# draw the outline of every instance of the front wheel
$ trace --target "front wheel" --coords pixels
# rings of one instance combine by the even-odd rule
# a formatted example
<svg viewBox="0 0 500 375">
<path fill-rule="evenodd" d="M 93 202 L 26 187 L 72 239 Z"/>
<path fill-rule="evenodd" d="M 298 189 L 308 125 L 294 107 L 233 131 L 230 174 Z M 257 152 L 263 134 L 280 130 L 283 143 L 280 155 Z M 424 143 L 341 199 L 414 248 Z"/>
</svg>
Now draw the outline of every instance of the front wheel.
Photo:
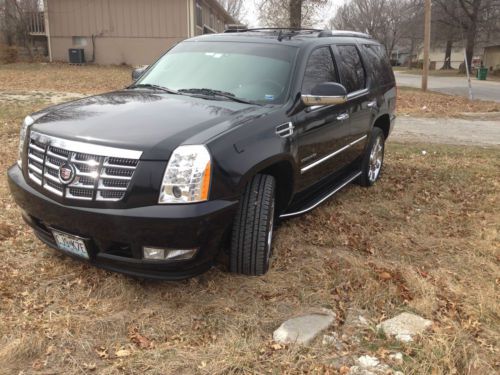
<svg viewBox="0 0 500 375">
<path fill-rule="evenodd" d="M 273 176 L 260 174 L 255 176 L 247 186 L 240 202 L 233 227 L 230 252 L 230 271 L 236 273 L 254 276 L 263 275 L 268 271 L 270 262 L 275 210 L 275 180 Z"/>
<path fill-rule="evenodd" d="M 359 178 L 360 185 L 368 187 L 373 185 L 378 180 L 383 166 L 385 146 L 385 137 L 383 132 L 379 127 L 374 127 L 370 138 L 370 142 L 368 146 L 362 162 L 361 176 Z"/>
</svg>

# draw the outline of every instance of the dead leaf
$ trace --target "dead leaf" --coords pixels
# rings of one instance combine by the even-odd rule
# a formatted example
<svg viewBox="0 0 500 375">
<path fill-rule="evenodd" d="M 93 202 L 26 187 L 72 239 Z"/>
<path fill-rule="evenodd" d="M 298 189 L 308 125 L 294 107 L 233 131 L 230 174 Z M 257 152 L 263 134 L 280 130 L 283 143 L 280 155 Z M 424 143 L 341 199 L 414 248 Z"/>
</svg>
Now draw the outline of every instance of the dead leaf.
<svg viewBox="0 0 500 375">
<path fill-rule="evenodd" d="M 392 279 L 392 275 L 390 273 L 386 272 L 382 272 L 380 273 L 379 274 L 379 278 L 382 280 L 388 280 Z"/>
<path fill-rule="evenodd" d="M 103 347 L 99 347 L 99 348 L 95 350 L 98 356 L 102 359 L 107 359 L 109 358 L 109 354 L 107 349 Z"/>
<path fill-rule="evenodd" d="M 350 369 L 349 367 L 345 366 L 341 366 L 339 370 L 339 371 L 341 375 L 345 375 L 349 373 Z"/>
<path fill-rule="evenodd" d="M 138 328 L 134 327 L 129 330 L 129 339 L 140 348 L 143 349 L 149 349 L 154 347 L 154 343 L 146 337 L 138 332 Z"/>
<path fill-rule="evenodd" d="M 125 349 L 121 349 L 117 351 L 116 351 L 115 355 L 117 356 L 115 357 L 121 358 L 126 357 L 131 355 L 133 353 L 129 350 Z"/>
</svg>

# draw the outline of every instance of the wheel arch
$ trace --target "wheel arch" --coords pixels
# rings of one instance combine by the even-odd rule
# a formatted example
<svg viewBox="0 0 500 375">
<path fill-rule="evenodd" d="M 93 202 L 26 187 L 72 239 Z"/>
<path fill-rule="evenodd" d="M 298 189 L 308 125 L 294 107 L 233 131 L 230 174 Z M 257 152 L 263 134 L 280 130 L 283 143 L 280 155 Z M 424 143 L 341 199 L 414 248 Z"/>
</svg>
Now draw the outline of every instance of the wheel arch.
<svg viewBox="0 0 500 375">
<path fill-rule="evenodd" d="M 382 114 L 376 118 L 373 124 L 373 127 L 377 127 L 381 129 L 383 132 L 386 140 L 389 136 L 391 126 L 391 122 L 390 117 L 388 113 L 383 113 L 385 114 Z"/>
<path fill-rule="evenodd" d="M 269 159 L 257 165 L 245 174 L 240 183 L 239 190 L 244 191 L 246 185 L 251 182 L 253 177 L 258 174 L 265 174 L 273 176 L 275 178 L 276 186 L 276 213 L 278 214 L 284 211 L 290 202 L 293 195 L 295 183 L 295 170 L 293 160 L 291 157 L 280 157 Z"/>
</svg>

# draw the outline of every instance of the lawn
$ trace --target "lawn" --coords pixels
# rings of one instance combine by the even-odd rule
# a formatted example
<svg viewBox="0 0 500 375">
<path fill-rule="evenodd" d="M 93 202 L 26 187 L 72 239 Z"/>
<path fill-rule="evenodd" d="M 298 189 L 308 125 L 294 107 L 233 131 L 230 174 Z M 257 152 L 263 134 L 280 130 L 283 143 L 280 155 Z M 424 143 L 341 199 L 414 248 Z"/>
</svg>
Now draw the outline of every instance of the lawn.
<svg viewBox="0 0 500 375">
<path fill-rule="evenodd" d="M 270 271 L 265 277 L 251 278 L 227 274 L 222 264 L 201 276 L 183 282 L 163 282 L 138 280 L 96 269 L 64 257 L 40 243 L 22 222 L 19 211 L 9 194 L 5 175 L 0 182 L 0 301 L 0 373 L 32 373 L 167 374 L 338 373 L 341 365 L 350 366 L 353 358 L 370 353 L 406 374 L 492 374 L 500 371 L 499 354 L 500 217 L 498 213 L 500 184 L 500 148 L 389 143 L 382 179 L 372 189 L 350 186 L 310 214 L 283 223 L 277 230 L 274 249 L 277 255 Z M 130 70 L 125 68 L 88 68 L 27 65 L 0 69 L 1 91 L 36 90 L 93 93 L 127 85 Z M 272 332 L 286 319 L 308 308 L 331 307 L 338 316 L 331 331 L 343 332 L 350 310 L 360 309 L 370 322 L 369 326 L 342 337 L 344 348 L 340 350 L 322 344 L 320 339 L 307 348 L 277 345 L 272 342 Z M 24 115 L 47 104 L 47 100 L 37 96 L 33 101 L 0 101 L 0 164 L 3 171 L 15 162 L 19 125 Z M 402 344 L 378 334 L 374 327 L 380 321 L 403 311 L 413 312 L 434 321 L 433 329 L 414 343 Z M 394 351 L 403 352 L 403 364 L 392 363 L 387 355 Z M 23 84 L 5 79 L 14 76 L 13 72 L 25 72 Z"/>
</svg>

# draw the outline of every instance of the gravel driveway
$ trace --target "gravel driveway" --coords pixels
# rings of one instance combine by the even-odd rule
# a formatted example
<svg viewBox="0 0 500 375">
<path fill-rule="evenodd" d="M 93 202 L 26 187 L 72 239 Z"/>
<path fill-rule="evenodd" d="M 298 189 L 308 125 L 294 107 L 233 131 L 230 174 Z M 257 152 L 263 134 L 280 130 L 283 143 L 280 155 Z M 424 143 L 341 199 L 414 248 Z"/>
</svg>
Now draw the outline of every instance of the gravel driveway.
<svg viewBox="0 0 500 375">
<path fill-rule="evenodd" d="M 415 142 L 466 145 L 493 146 L 500 146 L 500 121 L 498 117 L 494 117 L 490 120 L 481 120 L 450 118 L 427 118 L 405 117 L 397 117 L 396 124 L 390 139 L 394 141 L 403 142 Z"/>
</svg>

